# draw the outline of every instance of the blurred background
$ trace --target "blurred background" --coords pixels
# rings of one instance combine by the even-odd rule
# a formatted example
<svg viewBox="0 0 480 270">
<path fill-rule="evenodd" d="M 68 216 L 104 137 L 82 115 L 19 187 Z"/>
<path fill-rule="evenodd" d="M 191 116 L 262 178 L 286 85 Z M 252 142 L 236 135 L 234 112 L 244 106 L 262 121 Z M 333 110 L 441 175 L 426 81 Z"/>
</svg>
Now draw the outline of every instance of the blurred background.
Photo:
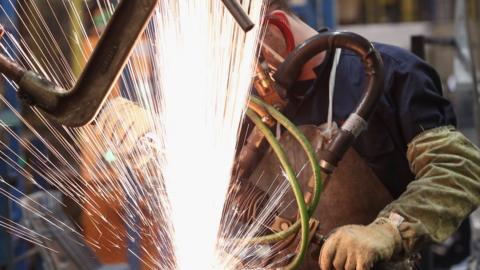
<svg viewBox="0 0 480 270">
<path fill-rule="evenodd" d="M 346 30 L 356 32 L 373 41 L 396 45 L 413 52 L 436 68 L 442 78 L 445 95 L 453 102 L 457 115 L 459 128 L 473 141 L 479 145 L 480 123 L 480 110 L 478 78 L 480 73 L 475 67 L 480 67 L 480 0 L 290 0 L 289 4 L 302 19 L 312 26 L 320 29 L 326 27 L 332 30 Z M 93 29 L 101 29 L 104 16 L 95 13 L 101 1 L 67 0 L 44 0 L 40 1 L 18 0 L 0 0 L 0 23 L 9 31 L 22 37 L 22 47 L 28 47 L 40 64 L 48 58 L 49 63 L 53 61 L 58 64 L 51 66 L 49 71 L 67 88 L 71 82 L 71 74 L 64 70 L 73 70 L 73 75 L 77 77 L 83 64 L 80 55 L 88 49 L 81 45 L 85 42 L 78 32 L 83 27 L 92 33 L 86 33 L 93 43 L 99 36 Z M 424 255 L 424 269 L 480 269 L 473 259 L 480 258 L 480 213 L 475 213 L 462 226 L 458 232 L 443 244 L 432 246 Z M 16 270 L 39 269 L 54 269 L 41 257 L 41 249 L 10 235 L 7 231 L 0 229 L 0 269 Z M 1 190 L 9 190 L 12 195 L 20 198 L 23 194 L 30 194 L 39 190 L 5 162 L 0 161 Z M 15 134 L 42 148 L 42 143 L 21 122 L 15 114 L 2 103 L 0 107 L 0 123 L 11 128 Z M 36 116 L 19 102 L 13 87 L 0 77 L 0 93 L 39 132 L 46 129 Z M 28 162 L 42 167 L 42 160 L 29 155 L 12 135 L 1 129 L 0 139 L 2 146 L 11 149 L 9 158 L 20 164 Z M 20 208 L 5 194 L 0 194 L 0 222 L 21 222 L 26 219 Z M 63 210 L 75 225 L 78 220 L 78 208 L 66 200 Z M 59 48 L 52 48 L 48 43 L 36 42 L 44 38 L 56 38 Z M 48 189 L 48 184 L 39 176 L 31 172 L 36 181 Z M 12 38 L 4 41 L 11 54 L 17 53 L 11 43 Z M 90 19 L 71 20 L 71 18 L 87 18 L 87 14 Z M 47 137 L 50 132 L 45 132 L 46 140 L 55 142 Z M 72 10 L 79 13 L 71 17 Z M 51 29 L 47 33 L 41 29 Z M 68 266 L 60 269 L 73 269 Z M 61 150 L 60 144 L 56 148 Z"/>
</svg>

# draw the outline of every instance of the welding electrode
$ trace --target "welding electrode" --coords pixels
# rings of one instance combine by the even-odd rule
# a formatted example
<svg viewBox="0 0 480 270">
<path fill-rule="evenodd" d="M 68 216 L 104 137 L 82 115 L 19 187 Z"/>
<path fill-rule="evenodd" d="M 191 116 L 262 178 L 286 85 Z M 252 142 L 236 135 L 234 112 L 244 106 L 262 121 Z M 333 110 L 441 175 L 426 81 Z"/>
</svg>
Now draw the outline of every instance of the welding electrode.
<svg viewBox="0 0 480 270">
<path fill-rule="evenodd" d="M 237 0 L 222 0 L 222 1 L 226 7 L 230 12 L 242 29 L 246 32 L 250 31 L 254 26 L 254 24 L 250 19 L 241 6 Z"/>
</svg>

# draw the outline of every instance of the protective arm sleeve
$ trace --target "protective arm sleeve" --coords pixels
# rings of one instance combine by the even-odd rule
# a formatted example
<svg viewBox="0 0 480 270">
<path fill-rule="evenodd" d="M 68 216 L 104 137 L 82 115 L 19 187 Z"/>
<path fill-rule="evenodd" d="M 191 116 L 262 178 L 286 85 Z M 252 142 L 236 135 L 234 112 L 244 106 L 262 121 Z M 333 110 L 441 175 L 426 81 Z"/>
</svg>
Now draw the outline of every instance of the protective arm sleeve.
<svg viewBox="0 0 480 270">
<path fill-rule="evenodd" d="M 423 132 L 414 138 L 408 146 L 407 156 L 412 172 L 416 175 L 416 180 L 409 184 L 406 191 L 396 200 L 390 204 L 380 213 L 380 217 L 387 217 L 392 213 L 396 213 L 404 217 L 405 221 L 398 226 L 401 234 L 404 256 L 417 251 L 427 242 L 432 241 L 439 242 L 445 240 L 457 229 L 460 224 L 474 209 L 480 205 L 480 150 L 462 134 L 451 127 L 440 127 Z"/>
</svg>

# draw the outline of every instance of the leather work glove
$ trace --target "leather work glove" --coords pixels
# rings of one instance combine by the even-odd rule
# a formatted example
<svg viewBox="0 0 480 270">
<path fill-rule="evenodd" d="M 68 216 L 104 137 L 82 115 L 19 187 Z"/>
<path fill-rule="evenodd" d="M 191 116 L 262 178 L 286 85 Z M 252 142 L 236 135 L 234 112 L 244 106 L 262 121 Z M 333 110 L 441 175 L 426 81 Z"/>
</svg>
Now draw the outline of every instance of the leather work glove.
<svg viewBox="0 0 480 270">
<path fill-rule="evenodd" d="M 319 263 L 322 270 L 336 269 L 359 270 L 370 269 L 375 264 L 379 262 L 389 261 L 402 250 L 402 241 L 401 236 L 396 224 L 391 220 L 384 218 L 379 218 L 368 226 L 360 225 L 347 225 L 339 228 L 329 236 L 321 249 Z"/>
</svg>

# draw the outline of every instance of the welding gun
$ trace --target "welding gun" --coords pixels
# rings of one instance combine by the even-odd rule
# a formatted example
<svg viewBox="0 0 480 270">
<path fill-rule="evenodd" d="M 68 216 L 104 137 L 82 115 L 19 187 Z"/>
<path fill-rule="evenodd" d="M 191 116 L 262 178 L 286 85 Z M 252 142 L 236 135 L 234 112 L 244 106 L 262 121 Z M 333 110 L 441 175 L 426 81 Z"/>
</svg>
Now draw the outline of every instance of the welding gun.
<svg viewBox="0 0 480 270">
<path fill-rule="evenodd" d="M 158 0 L 123 0 L 118 5 L 87 64 L 73 88 L 69 90 L 63 88 L 55 84 L 33 71 L 25 69 L 4 55 L 0 53 L 0 72 L 18 85 L 20 98 L 30 105 L 34 105 L 51 118 L 63 125 L 73 127 L 83 126 L 91 122 L 96 116 L 113 88 L 128 60 L 136 43 L 144 31 L 158 3 Z M 252 29 L 254 25 L 242 8 L 237 0 L 221 0 L 245 32 Z"/>
</svg>

